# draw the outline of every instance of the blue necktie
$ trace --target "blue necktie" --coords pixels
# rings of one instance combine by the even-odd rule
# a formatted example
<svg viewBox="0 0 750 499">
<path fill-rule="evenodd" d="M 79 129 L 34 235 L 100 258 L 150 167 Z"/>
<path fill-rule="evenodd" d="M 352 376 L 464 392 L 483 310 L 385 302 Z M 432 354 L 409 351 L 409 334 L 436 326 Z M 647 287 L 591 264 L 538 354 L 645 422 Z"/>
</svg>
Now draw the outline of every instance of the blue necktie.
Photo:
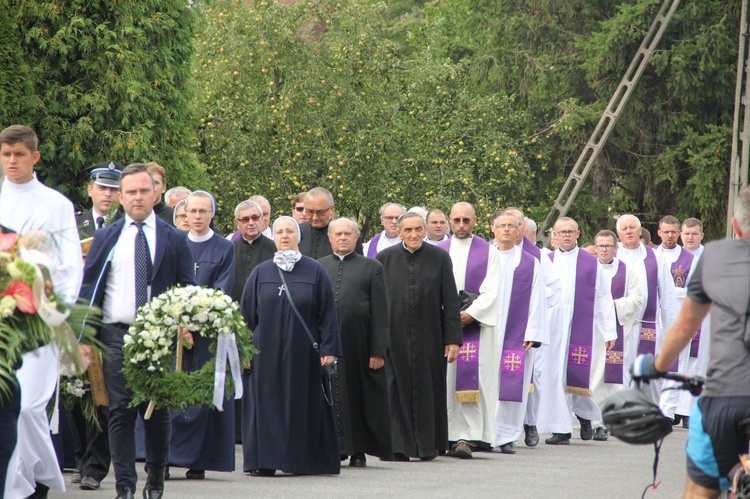
<svg viewBox="0 0 750 499">
<path fill-rule="evenodd" d="M 137 228 L 137 234 L 135 238 L 134 253 L 135 279 L 135 287 L 136 309 L 145 304 L 148 300 L 148 287 L 151 280 L 152 264 L 147 240 L 143 228 L 144 222 L 132 222 Z"/>
</svg>

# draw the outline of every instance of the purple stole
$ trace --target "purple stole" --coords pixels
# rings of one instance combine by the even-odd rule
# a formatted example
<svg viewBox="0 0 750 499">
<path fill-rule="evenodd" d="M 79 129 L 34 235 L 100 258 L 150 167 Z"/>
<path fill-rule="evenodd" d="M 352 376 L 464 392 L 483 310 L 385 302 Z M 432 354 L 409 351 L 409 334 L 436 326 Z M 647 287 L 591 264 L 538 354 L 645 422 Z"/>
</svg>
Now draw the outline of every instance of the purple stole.
<svg viewBox="0 0 750 499">
<path fill-rule="evenodd" d="M 474 402 L 479 402 L 479 364 L 480 336 L 481 326 L 477 321 L 463 327 L 463 342 L 456 363 L 456 400 L 461 403 Z M 478 236 L 474 235 L 469 250 L 465 274 L 464 290 L 473 293 L 479 294 L 479 289 L 486 275 L 489 253 L 489 243 Z M 449 252 L 452 238 L 451 238 L 436 245 Z"/>
<path fill-rule="evenodd" d="M 368 247 L 367 256 L 369 258 L 375 258 L 377 254 L 377 246 L 383 232 L 381 231 L 374 236 L 371 240 Z"/>
<path fill-rule="evenodd" d="M 231 241 L 233 242 L 235 241 L 241 237 L 241 232 L 240 230 L 236 230 L 231 236 Z"/>
<path fill-rule="evenodd" d="M 642 320 L 637 353 L 638 355 L 645 354 L 655 354 L 656 338 L 657 289 L 658 283 L 658 267 L 655 253 L 651 248 L 644 246 L 647 252 L 644 262 L 647 280 L 647 290 L 648 294 L 646 307 Z"/>
<path fill-rule="evenodd" d="M 617 338 L 613 348 L 606 352 L 605 368 L 604 379 L 605 383 L 618 384 L 623 384 L 623 365 L 624 355 L 623 351 L 624 337 L 623 328 L 616 317 Z M 614 301 L 625 296 L 626 278 L 626 265 L 622 262 L 618 260 L 618 269 L 611 281 L 611 294 Z M 617 315 L 616 307 L 615 311 Z"/>
<path fill-rule="evenodd" d="M 587 252 L 579 250 L 577 260 L 575 288 L 575 294 L 567 359 L 566 392 L 590 397 L 590 373 L 593 350 L 594 314 L 598 264 L 597 258 Z M 555 252 L 550 254 L 550 259 L 554 261 Z"/>
<path fill-rule="evenodd" d="M 671 266 L 671 272 L 674 282 L 676 288 L 684 288 L 687 283 L 687 276 L 691 269 L 694 259 L 694 255 L 685 249 L 681 249 L 680 255 L 676 261 Z M 690 346 L 690 351 L 689 355 L 694 358 L 698 356 L 701 328 L 699 327 L 691 341 Z M 677 371 L 677 367 L 674 363 L 670 368 L 671 371 Z"/>
<path fill-rule="evenodd" d="M 522 250 L 530 254 L 539 261 L 541 260 L 541 251 L 539 247 L 538 247 L 531 241 L 525 237 L 523 239 L 522 246 Z"/>
<path fill-rule="evenodd" d="M 524 385 L 525 362 L 526 354 L 523 344 L 525 339 L 534 274 L 534 258 L 531 254 L 522 251 L 520 261 L 514 272 L 507 316 L 500 368 L 499 401 L 522 402 Z"/>
</svg>

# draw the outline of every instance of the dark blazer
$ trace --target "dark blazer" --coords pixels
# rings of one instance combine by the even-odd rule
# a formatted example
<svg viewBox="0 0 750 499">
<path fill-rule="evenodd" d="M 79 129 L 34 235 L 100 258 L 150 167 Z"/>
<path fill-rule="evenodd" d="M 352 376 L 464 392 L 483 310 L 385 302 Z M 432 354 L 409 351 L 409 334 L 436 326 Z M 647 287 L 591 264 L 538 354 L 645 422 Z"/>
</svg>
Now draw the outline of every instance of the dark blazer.
<svg viewBox="0 0 750 499">
<path fill-rule="evenodd" d="M 93 237 L 96 227 L 95 223 L 92 219 L 92 209 L 90 209 L 76 214 L 76 224 L 79 230 L 79 234 L 83 239 L 83 234 L 86 234 L 87 237 Z"/>
<path fill-rule="evenodd" d="M 196 284 L 194 274 L 194 261 L 185 233 L 171 226 L 156 216 L 156 244 L 151 286 L 153 296 L 157 296 L 176 284 L 191 285 Z M 83 281 L 79 296 L 100 307 L 102 306 L 110 262 L 107 261 L 110 252 L 118 240 L 124 224 L 124 216 L 112 224 L 101 229 L 97 232 L 87 257 L 84 269 Z M 97 288 L 97 281 L 101 275 L 100 281 Z"/>
</svg>

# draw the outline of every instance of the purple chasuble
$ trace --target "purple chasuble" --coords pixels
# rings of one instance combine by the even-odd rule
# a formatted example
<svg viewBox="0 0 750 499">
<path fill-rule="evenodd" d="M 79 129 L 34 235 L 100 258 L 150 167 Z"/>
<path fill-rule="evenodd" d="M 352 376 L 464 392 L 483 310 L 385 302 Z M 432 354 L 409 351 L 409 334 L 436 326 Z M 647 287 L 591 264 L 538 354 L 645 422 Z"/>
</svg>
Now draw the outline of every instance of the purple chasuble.
<svg viewBox="0 0 750 499">
<path fill-rule="evenodd" d="M 372 238 L 370 242 L 368 247 L 368 251 L 366 256 L 369 258 L 375 258 L 377 254 L 377 246 L 383 232 L 379 232 Z"/>
<path fill-rule="evenodd" d="M 591 396 L 590 387 L 590 373 L 593 350 L 594 314 L 598 264 L 597 258 L 587 252 L 579 250 L 577 260 L 575 287 L 575 294 L 567 359 L 566 392 L 587 396 Z M 554 261 L 555 252 L 550 254 L 550 259 Z"/>
<path fill-rule="evenodd" d="M 520 261 L 514 272 L 506 322 L 505 332 L 500 365 L 499 401 L 522 402 L 524 386 L 525 360 L 526 354 L 523 344 L 526 332 L 534 274 L 534 258 L 531 254 L 522 251 Z"/>
<path fill-rule="evenodd" d="M 456 363 L 456 398 L 458 402 L 479 402 L 479 353 L 480 345 L 479 340 L 481 328 L 480 324 L 475 321 L 463 327 L 463 342 Z M 489 253 L 489 243 L 478 236 L 474 235 L 470 245 L 465 273 L 464 290 L 478 295 L 480 287 L 486 275 Z M 438 246 L 449 252 L 452 238 L 438 244 Z"/>
<path fill-rule="evenodd" d="M 541 260 L 541 251 L 539 247 L 538 247 L 531 241 L 525 237 L 523 239 L 522 246 L 522 250 L 530 254 L 539 261 Z"/>
<path fill-rule="evenodd" d="M 617 338 L 614 347 L 610 350 L 606 352 L 605 368 L 604 379 L 605 383 L 618 384 L 623 384 L 623 365 L 624 355 L 623 351 L 624 339 L 624 332 L 617 315 L 617 310 L 615 306 Z M 614 301 L 625 296 L 626 280 L 626 266 L 622 261 L 618 261 L 618 269 L 612 279 L 611 286 L 611 294 Z"/>
<path fill-rule="evenodd" d="M 658 281 L 658 267 L 655 253 L 651 248 L 644 246 L 646 253 L 644 264 L 646 272 L 647 282 L 647 292 L 648 294 L 646 308 L 642 320 L 637 353 L 638 355 L 645 354 L 655 354 L 656 336 L 657 293 Z"/>
<path fill-rule="evenodd" d="M 687 277 L 691 269 L 694 259 L 694 255 L 683 248 L 680 252 L 680 255 L 677 259 L 671 266 L 671 272 L 674 282 L 676 288 L 685 288 L 687 284 Z M 690 346 L 690 357 L 696 358 L 698 356 L 701 328 L 699 327 L 691 341 Z M 676 361 L 670 368 L 669 371 L 677 371 Z"/>
</svg>

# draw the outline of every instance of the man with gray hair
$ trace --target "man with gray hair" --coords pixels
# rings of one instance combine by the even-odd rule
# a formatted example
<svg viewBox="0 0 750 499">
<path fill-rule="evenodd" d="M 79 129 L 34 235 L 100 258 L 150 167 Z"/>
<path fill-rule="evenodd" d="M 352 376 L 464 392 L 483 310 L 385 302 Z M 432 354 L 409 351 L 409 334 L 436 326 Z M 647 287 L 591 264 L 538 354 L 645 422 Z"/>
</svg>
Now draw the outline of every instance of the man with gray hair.
<svg viewBox="0 0 750 499">
<path fill-rule="evenodd" d="M 369 241 L 363 245 L 364 255 L 369 258 L 373 258 L 382 250 L 397 244 L 402 240 L 398 236 L 398 218 L 406 211 L 405 207 L 399 204 L 390 202 L 385 204 L 379 209 L 380 220 L 384 230 L 378 233 Z"/>
<path fill-rule="evenodd" d="M 249 199 L 238 204 L 235 209 L 235 221 L 240 236 L 233 241 L 235 252 L 235 264 L 234 283 L 231 293 L 232 299 L 239 302 L 247 279 L 253 269 L 259 264 L 272 258 L 276 251 L 275 243 L 267 237 L 262 237 L 262 207 Z"/>
<path fill-rule="evenodd" d="M 359 238 L 359 229 L 354 219 L 340 218 L 329 222 L 328 231 L 333 253 L 319 260 L 333 283 L 343 355 L 338 361 L 338 367 L 335 379 L 337 391 L 335 398 L 341 456 L 351 456 L 349 465 L 353 467 L 366 467 L 365 453 L 387 459 L 392 456 L 389 406 L 386 374 L 383 368 L 388 344 L 389 321 L 387 284 L 382 264 L 373 258 L 367 258 L 354 252 Z"/>
<path fill-rule="evenodd" d="M 663 332 L 674 322 L 678 309 L 677 300 L 670 270 L 661 253 L 655 251 L 641 242 L 641 221 L 633 214 L 622 214 L 616 222 L 617 233 L 620 240 L 616 254 L 617 258 L 625 263 L 628 268 L 639 274 L 644 307 L 636 313 L 634 327 L 629 331 L 625 331 L 624 357 L 626 366 L 632 365 L 637 354 L 655 353 L 663 338 Z M 642 387 L 655 403 L 659 401 L 662 385 L 661 380 Z M 630 374 L 626 368 L 624 375 L 624 385 L 630 385 Z"/>
<path fill-rule="evenodd" d="M 174 208 L 176 204 L 182 200 L 187 198 L 191 194 L 191 190 L 186 187 L 182 186 L 179 186 L 168 189 L 164 195 L 164 198 L 167 206 Z"/>
<path fill-rule="evenodd" d="M 391 421 L 394 457 L 398 461 L 408 461 L 412 456 L 425 461 L 434 459 L 440 451 L 448 451 L 448 430 L 446 396 L 446 362 L 451 363 L 456 360 L 462 339 L 461 322 L 457 293 L 450 256 L 445 250 L 424 243 L 425 220 L 417 213 L 405 213 L 399 220 L 399 235 L 404 242 L 380 252 L 376 258 L 384 265 L 390 299 L 390 331 L 388 355 L 386 366 L 391 407 Z"/>
<path fill-rule="evenodd" d="M 323 187 L 315 187 L 305 194 L 304 203 L 305 211 L 308 216 L 308 221 L 300 224 L 301 238 L 299 245 L 299 251 L 304 255 L 316 259 L 332 254 L 331 244 L 328 235 L 328 225 L 334 217 L 334 201 L 332 193 Z M 359 254 L 363 254 L 361 239 L 358 239 L 355 251 Z"/>
<path fill-rule="evenodd" d="M 253 195 L 248 198 L 248 200 L 252 201 L 259 205 L 262 211 L 262 216 L 261 233 L 269 239 L 273 240 L 273 234 L 272 229 L 270 226 L 271 206 L 269 201 L 265 197 L 261 195 Z"/>
<path fill-rule="evenodd" d="M 536 243 L 537 225 L 535 221 L 527 217 L 524 217 L 525 230 L 524 237 L 528 238 L 532 243 Z"/>
</svg>

